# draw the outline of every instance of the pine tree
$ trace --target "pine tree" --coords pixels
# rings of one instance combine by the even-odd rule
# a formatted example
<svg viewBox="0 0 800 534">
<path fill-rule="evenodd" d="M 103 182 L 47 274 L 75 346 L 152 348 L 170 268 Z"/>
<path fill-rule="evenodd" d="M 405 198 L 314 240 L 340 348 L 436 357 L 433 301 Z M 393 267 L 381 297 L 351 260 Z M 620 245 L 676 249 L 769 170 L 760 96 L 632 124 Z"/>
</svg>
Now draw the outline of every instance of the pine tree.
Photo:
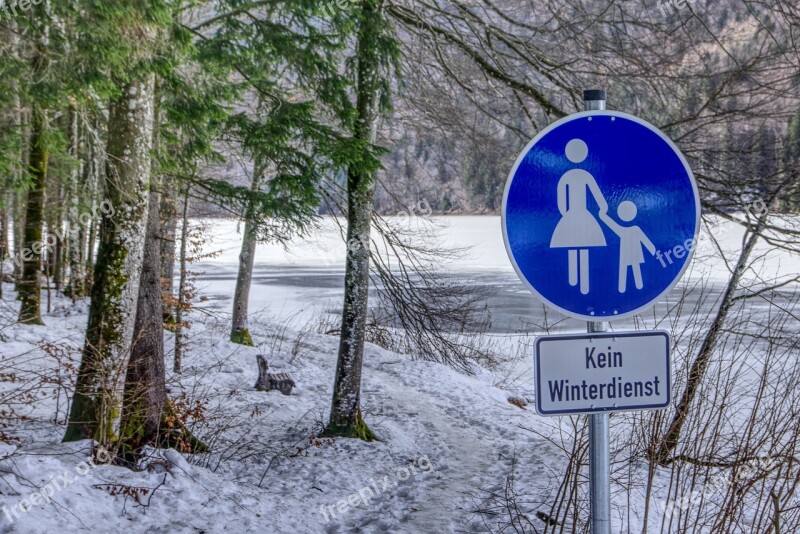
<svg viewBox="0 0 800 534">
<path fill-rule="evenodd" d="M 316 209 L 320 202 L 319 185 L 328 171 L 340 167 L 343 160 L 342 141 L 337 132 L 327 124 L 330 117 L 346 118 L 352 111 L 346 92 L 347 82 L 342 75 L 341 54 L 350 22 L 341 17 L 335 22 L 340 33 L 331 31 L 319 21 L 319 6 L 307 2 L 290 0 L 267 5 L 259 3 L 250 5 L 232 1 L 222 3 L 222 14 L 200 24 L 196 29 L 214 28 L 213 34 L 203 46 L 220 61 L 234 68 L 238 77 L 246 79 L 245 99 L 258 101 L 255 111 L 237 113 L 225 123 L 226 134 L 239 140 L 242 150 L 251 163 L 253 178 L 249 190 L 210 180 L 195 182 L 196 186 L 210 195 L 225 199 L 243 219 L 245 228 L 233 306 L 231 340 L 238 343 L 253 344 L 247 325 L 247 310 L 255 249 L 260 242 L 283 242 L 305 233 L 316 217 Z"/>
</svg>

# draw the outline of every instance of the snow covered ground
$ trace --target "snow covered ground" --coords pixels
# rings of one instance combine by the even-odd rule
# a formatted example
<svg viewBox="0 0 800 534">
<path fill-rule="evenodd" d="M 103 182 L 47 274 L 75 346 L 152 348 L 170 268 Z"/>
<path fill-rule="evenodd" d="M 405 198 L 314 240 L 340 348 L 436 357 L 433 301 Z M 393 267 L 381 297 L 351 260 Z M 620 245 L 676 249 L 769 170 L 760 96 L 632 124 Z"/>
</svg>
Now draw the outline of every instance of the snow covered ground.
<svg viewBox="0 0 800 534">
<path fill-rule="evenodd" d="M 274 322 L 257 322 L 252 330 L 260 348 L 246 348 L 226 342 L 226 323 L 195 318 L 182 378 L 169 377 L 172 395 L 186 392 L 206 403 L 206 422 L 195 428 L 215 449 L 207 458 L 196 458 L 209 466 L 189 466 L 172 451 L 171 458 L 148 471 L 134 472 L 108 465 L 88 466 L 90 442 L 59 444 L 65 427 L 45 422 L 53 417 L 57 395 L 45 388 L 39 398 L 18 413 L 34 420 L 4 431 L 23 440 L 16 446 L 4 446 L 0 463 L 0 527 L 5 532 L 197 532 L 344 532 L 357 531 L 426 532 L 483 531 L 482 522 L 471 512 L 482 499 L 482 490 L 499 490 L 515 458 L 522 466 L 520 481 L 547 480 L 557 453 L 519 425 L 536 425 L 539 419 L 530 411 L 507 402 L 510 394 L 532 396 L 531 388 L 502 389 L 493 385 L 499 378 L 487 372 L 471 378 L 438 364 L 415 361 L 370 345 L 365 360 L 363 392 L 365 416 L 382 441 L 370 444 L 349 440 L 308 440 L 325 419 L 330 399 L 337 344 L 335 337 L 283 329 Z M 76 311 L 59 298 L 56 309 L 69 316 L 46 316 L 47 327 L 9 325 L 2 333 L 14 341 L 3 345 L 3 360 L 19 362 L 21 353 L 35 358 L 38 339 L 79 347 L 86 318 L 83 304 Z M 272 368 L 290 372 L 299 385 L 292 396 L 253 391 L 257 375 L 255 356 L 259 350 L 269 355 Z M 113 484 L 151 489 L 147 495 L 133 496 L 115 492 Z M 63 405 L 57 418 L 63 422 Z M 277 341 L 276 351 L 267 347 Z"/>
<path fill-rule="evenodd" d="M 174 451 L 154 453 L 149 469 L 137 472 L 100 463 L 88 464 L 90 442 L 61 444 L 66 413 L 66 393 L 73 383 L 86 322 L 87 305 L 53 297 L 52 312 L 43 316 L 47 327 L 15 325 L 16 305 L 10 285 L 6 284 L 0 314 L 1 336 L 0 404 L 9 404 L 22 419 L 0 431 L 6 443 L 0 450 L 0 533 L 88 532 L 209 533 L 220 532 L 392 532 L 431 533 L 496 531 L 508 511 L 501 508 L 509 475 L 531 521 L 542 529 L 553 504 L 568 459 L 561 446 L 569 443 L 571 419 L 543 419 L 532 411 L 533 393 L 529 334 L 502 327 L 493 335 L 501 349 L 518 358 L 507 367 L 468 376 L 439 364 L 420 361 L 369 344 L 366 351 L 362 398 L 367 421 L 382 441 L 375 443 L 313 438 L 328 416 L 338 338 L 314 332 L 316 318 L 339 307 L 342 247 L 331 223 L 309 241 L 287 250 L 274 246 L 260 247 L 251 302 L 251 331 L 258 347 L 248 348 L 228 343 L 229 313 L 239 236 L 234 222 L 216 221 L 211 228 L 214 240 L 206 250 L 222 249 L 220 257 L 197 264 L 199 294 L 215 297 L 190 315 L 192 326 L 182 376 L 168 376 L 171 397 L 200 401 L 204 415 L 192 428 L 213 447 L 209 454 L 184 457 Z M 476 283 L 506 280 L 497 285 L 519 300 L 529 298 L 515 282 L 502 245 L 497 217 L 454 217 L 444 221 L 444 242 L 476 246 L 474 253 L 448 269 Z M 273 371 L 291 373 L 298 385 L 291 396 L 255 391 L 257 353 L 266 354 Z M 724 277 L 720 261 L 696 261 L 688 281 Z M 634 491 L 628 499 L 617 490 L 618 505 L 632 518 L 641 517 L 645 498 Z M 797 258 L 781 257 L 767 262 L 779 274 L 800 271 Z M 629 525 L 615 513 L 613 531 L 642 529 L 634 518 Z M 731 228 L 718 235 L 733 248 L 742 235 Z M 25 385 L 31 392 L 29 397 L 9 399 L 8 393 Z M 580 322 L 564 322 L 558 329 L 580 331 Z M 520 316 L 541 307 L 533 302 L 514 313 Z M 499 297 L 497 306 L 516 301 Z"/>
</svg>

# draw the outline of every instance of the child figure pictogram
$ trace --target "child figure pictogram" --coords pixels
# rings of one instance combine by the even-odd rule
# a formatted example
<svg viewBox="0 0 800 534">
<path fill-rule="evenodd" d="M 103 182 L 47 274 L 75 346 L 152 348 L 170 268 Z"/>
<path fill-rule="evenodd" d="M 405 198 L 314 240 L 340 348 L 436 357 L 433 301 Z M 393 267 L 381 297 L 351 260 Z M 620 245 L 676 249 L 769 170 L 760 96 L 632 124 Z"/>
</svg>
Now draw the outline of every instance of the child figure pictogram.
<svg viewBox="0 0 800 534">
<path fill-rule="evenodd" d="M 618 289 L 621 294 L 627 290 L 627 278 L 628 266 L 632 269 L 636 289 L 642 289 L 644 284 L 642 279 L 641 264 L 644 263 L 643 246 L 654 256 L 656 252 L 656 247 L 638 225 L 624 226 L 618 223 L 608 215 L 607 209 L 600 209 L 599 218 L 620 238 L 619 278 Z M 617 216 L 624 222 L 630 222 L 634 220 L 638 211 L 636 205 L 630 201 L 622 201 L 617 209 Z"/>
</svg>

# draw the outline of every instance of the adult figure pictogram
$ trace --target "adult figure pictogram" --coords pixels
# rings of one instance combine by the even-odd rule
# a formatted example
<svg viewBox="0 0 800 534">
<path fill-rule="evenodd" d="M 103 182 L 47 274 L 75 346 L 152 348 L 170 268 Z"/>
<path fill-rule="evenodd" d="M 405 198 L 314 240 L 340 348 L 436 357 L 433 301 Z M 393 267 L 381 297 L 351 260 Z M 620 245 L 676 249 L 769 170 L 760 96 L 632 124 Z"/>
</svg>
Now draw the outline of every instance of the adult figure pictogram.
<svg viewBox="0 0 800 534">
<path fill-rule="evenodd" d="M 557 204 L 561 217 L 553 233 L 550 243 L 550 248 L 566 248 L 568 253 L 568 279 L 571 286 L 580 285 L 581 294 L 588 294 L 590 290 L 589 270 L 589 249 L 595 247 L 606 247 L 606 241 L 601 227 L 594 215 L 590 212 L 587 203 L 587 190 L 602 212 L 607 212 L 608 205 L 594 177 L 585 170 L 576 168 L 568 171 L 562 175 L 557 186 Z M 588 147 L 582 139 L 573 139 L 566 144 L 565 153 L 570 162 L 577 164 L 583 162 L 588 157 Z"/>
</svg>

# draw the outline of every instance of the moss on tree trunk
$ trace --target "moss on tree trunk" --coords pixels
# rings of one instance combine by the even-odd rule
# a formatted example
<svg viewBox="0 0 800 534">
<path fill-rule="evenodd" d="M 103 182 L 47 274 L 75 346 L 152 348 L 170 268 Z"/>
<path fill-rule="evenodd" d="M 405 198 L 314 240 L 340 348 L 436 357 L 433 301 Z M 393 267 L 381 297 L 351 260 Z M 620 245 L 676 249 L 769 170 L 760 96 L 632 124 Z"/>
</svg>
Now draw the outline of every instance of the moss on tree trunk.
<svg viewBox="0 0 800 534">
<path fill-rule="evenodd" d="M 248 329 L 244 328 L 246 329 L 240 330 L 235 330 L 231 332 L 230 339 L 231 342 L 239 344 L 246 346 L 253 347 L 254 345 L 251 335 Z"/>
<path fill-rule="evenodd" d="M 321 437 L 343 437 L 363 440 L 368 442 L 379 441 L 376 435 L 369 428 L 363 418 L 361 411 L 358 410 L 354 419 L 340 422 L 330 422 L 323 433 Z"/>
</svg>

